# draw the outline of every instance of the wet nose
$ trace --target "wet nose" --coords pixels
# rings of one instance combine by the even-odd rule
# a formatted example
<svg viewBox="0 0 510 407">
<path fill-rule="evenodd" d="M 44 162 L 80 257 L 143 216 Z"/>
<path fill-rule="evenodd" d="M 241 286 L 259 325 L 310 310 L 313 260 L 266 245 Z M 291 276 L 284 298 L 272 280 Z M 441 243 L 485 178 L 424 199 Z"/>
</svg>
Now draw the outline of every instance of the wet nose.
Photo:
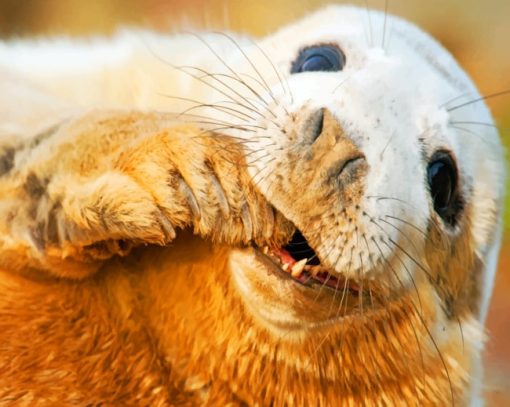
<svg viewBox="0 0 510 407">
<path fill-rule="evenodd" d="M 337 142 L 343 135 L 343 130 L 340 124 L 333 114 L 325 107 L 318 109 L 309 115 L 304 130 L 305 136 L 310 141 L 310 145 L 320 138 L 331 138 Z"/>
<path fill-rule="evenodd" d="M 323 130 L 324 124 L 324 112 L 328 109 L 324 108 L 320 108 L 311 114 L 308 120 L 308 124 L 305 133 L 308 133 L 311 143 L 315 142 L 315 140 L 319 137 Z"/>
<path fill-rule="evenodd" d="M 329 109 L 323 107 L 311 113 L 308 119 L 304 131 L 304 137 L 309 140 L 312 145 L 312 150 L 316 153 L 317 165 L 326 170 L 325 173 L 337 177 L 342 184 L 346 185 L 354 182 L 366 172 L 360 169 L 366 169 L 366 160 L 364 155 L 343 129 L 337 118 L 333 115 Z"/>
</svg>

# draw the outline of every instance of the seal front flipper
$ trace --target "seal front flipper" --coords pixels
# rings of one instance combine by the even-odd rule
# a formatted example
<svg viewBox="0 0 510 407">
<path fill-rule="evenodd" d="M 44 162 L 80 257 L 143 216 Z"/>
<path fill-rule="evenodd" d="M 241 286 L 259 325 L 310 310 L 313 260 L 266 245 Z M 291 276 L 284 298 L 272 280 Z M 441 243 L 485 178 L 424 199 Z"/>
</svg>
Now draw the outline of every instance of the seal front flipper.
<svg viewBox="0 0 510 407">
<path fill-rule="evenodd" d="M 176 126 L 172 116 L 152 113 L 113 112 L 95 111 L 65 122 L 49 131 L 40 142 L 14 152 L 9 157 L 9 172 L 0 179 L 0 187 L 3 192 L 1 215 L 4 227 L 1 238 L 2 267 L 9 269 L 43 268 L 58 276 L 81 278 L 96 271 L 104 260 L 116 254 L 126 255 L 133 246 L 147 244 L 165 245 L 173 240 L 180 229 L 191 228 L 198 234 L 217 242 L 232 244 L 246 244 L 251 241 L 262 242 L 273 238 L 274 223 L 282 220 L 255 189 L 246 173 L 242 147 L 229 137 L 209 134 L 191 126 Z"/>
</svg>

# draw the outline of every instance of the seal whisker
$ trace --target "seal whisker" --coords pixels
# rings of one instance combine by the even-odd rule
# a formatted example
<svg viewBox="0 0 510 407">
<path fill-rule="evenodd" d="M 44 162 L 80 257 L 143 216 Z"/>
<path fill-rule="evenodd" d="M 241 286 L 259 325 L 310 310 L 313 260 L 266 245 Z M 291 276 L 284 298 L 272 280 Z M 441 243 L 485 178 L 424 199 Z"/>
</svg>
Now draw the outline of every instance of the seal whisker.
<svg viewBox="0 0 510 407">
<path fill-rule="evenodd" d="M 271 169 L 266 166 L 268 165 L 265 165 L 260 167 L 255 174 L 254 174 L 252 179 L 255 186 L 259 188 L 261 188 L 261 183 L 266 181 L 271 174 L 272 176 L 272 172 Z M 273 185 L 274 185 L 275 179 L 273 178 L 266 187 L 264 195 L 270 197 L 270 191 Z M 274 158 L 270 161 L 274 161 L 277 160 L 273 157 Z M 255 179 L 259 176 L 262 176 L 257 180 Z M 265 175 L 263 171 L 268 171 Z"/>
<path fill-rule="evenodd" d="M 413 276 L 404 261 L 395 253 L 395 255 L 404 268 L 410 279 L 413 285 L 416 292 L 421 310 L 422 310 L 422 303 L 420 294 Z M 374 218 L 369 215 L 370 221 L 376 225 L 386 237 L 386 239 L 390 237 L 388 233 Z M 372 240 L 379 249 L 380 252 L 383 257 L 383 260 L 387 262 L 387 258 L 383 254 L 379 247 L 376 240 L 372 236 Z M 383 243 L 391 250 L 391 249 L 383 239 Z M 405 236 L 408 240 L 410 239 L 406 236 Z M 368 247 L 368 242 L 367 245 Z"/>
<path fill-rule="evenodd" d="M 392 200 L 407 205 L 412 208 L 416 209 L 416 207 L 408 202 L 402 199 L 393 197 L 378 195 L 367 195 L 369 196 L 365 196 L 365 198 L 370 199 L 375 199 L 378 201 L 388 200 Z"/>
<path fill-rule="evenodd" d="M 423 316 L 418 313 L 418 317 L 427 333 L 439 357 L 444 369 L 449 384 L 451 404 L 453 407 L 455 404 L 455 398 L 454 393 L 453 386 L 449 370 L 443 355 L 436 341 L 427 325 L 424 320 Z"/>
<path fill-rule="evenodd" d="M 204 44 L 213 54 L 221 63 L 224 67 L 228 69 L 238 80 L 241 83 L 250 90 L 253 94 L 257 96 L 261 102 L 263 102 L 266 106 L 268 103 L 261 96 L 258 92 L 257 92 L 244 81 L 238 74 L 216 51 L 204 38 L 200 36 L 195 33 L 189 32 L 188 34 L 192 35 Z M 229 37 L 225 34 L 223 34 L 220 32 L 213 32 L 218 35 L 223 35 L 227 38 Z M 241 52 L 245 55 L 236 42 L 233 42 Z M 248 60 L 251 65 L 251 62 L 248 58 Z"/>
<path fill-rule="evenodd" d="M 275 97 L 269 86 L 264 78 L 248 56 L 247 55 L 239 44 L 234 38 L 227 34 L 223 32 L 214 32 L 217 34 L 225 37 L 230 41 L 233 43 L 243 56 L 261 80 L 265 86 L 266 89 L 276 105 L 278 102 Z"/>
<path fill-rule="evenodd" d="M 386 220 L 385 223 L 387 223 L 398 229 L 401 233 L 403 232 L 390 222 L 386 219 L 392 219 L 396 221 L 400 222 L 414 229 L 424 236 L 425 240 L 432 245 L 437 247 L 437 244 L 431 240 L 430 236 L 423 230 L 411 222 L 403 219 L 399 217 L 391 215 L 385 215 Z M 434 218 L 431 218 L 430 224 L 437 230 L 441 243 L 441 248 L 445 250 L 449 250 L 450 244 L 448 238 L 441 230 Z"/>
<path fill-rule="evenodd" d="M 254 125 L 247 122 L 237 123 L 232 123 L 226 120 L 219 119 L 205 115 L 195 114 L 189 114 L 185 113 L 182 115 L 187 115 L 188 119 L 183 118 L 183 121 L 187 123 L 203 124 L 226 125 L 234 127 L 245 128 L 249 127 L 252 128 L 262 128 L 259 126 Z M 262 129 L 266 130 L 265 128 Z"/>
<path fill-rule="evenodd" d="M 423 312 L 423 307 L 420 293 L 416 284 L 414 277 L 401 257 L 396 253 L 394 253 L 395 256 L 404 269 L 409 278 L 410 279 L 417 296 L 420 310 Z M 391 248 L 384 239 L 382 242 L 383 243 L 387 246 L 390 251 L 392 249 Z M 403 284 L 402 287 L 404 288 Z M 400 283 L 402 283 L 401 280 Z"/>
<path fill-rule="evenodd" d="M 239 83 L 249 90 L 256 97 L 254 98 L 247 97 L 247 99 L 251 100 L 259 104 L 263 108 L 269 111 L 269 104 L 250 86 L 244 81 L 225 73 L 219 72 L 213 72 L 202 75 L 201 78 L 214 77 L 222 77 Z M 256 81 L 256 79 L 247 74 L 240 74 L 248 77 Z M 187 68 L 196 68 L 191 66 L 187 66 Z"/>
<path fill-rule="evenodd" d="M 470 129 L 467 129 L 458 125 L 454 125 L 450 124 L 449 127 L 456 129 L 475 137 L 483 143 L 487 145 L 490 145 L 490 142 L 484 137 L 480 134 Z"/>
<path fill-rule="evenodd" d="M 324 280 L 319 288 L 318 292 L 315 297 L 312 303 L 316 303 L 323 289 L 328 283 L 332 276 L 332 275 L 328 273 L 328 274 L 325 280 Z M 331 243 L 329 250 L 325 256 L 324 257 L 325 259 L 329 258 L 329 256 L 334 249 L 336 248 L 336 244 L 342 235 L 338 234 L 337 238 Z M 317 254 L 314 254 L 314 257 L 317 257 Z"/>
<path fill-rule="evenodd" d="M 218 125 L 218 127 L 207 129 L 192 138 L 201 138 L 200 136 L 204 136 L 202 138 L 208 138 L 212 137 L 209 133 L 213 132 L 217 132 L 221 130 L 226 130 L 233 129 L 238 130 L 243 132 L 254 133 L 258 132 L 254 129 L 248 129 L 241 126 L 235 126 L 222 123 L 216 123 L 212 122 L 208 124 L 214 125 Z M 201 122 L 194 121 L 193 121 L 189 123 L 201 124 L 200 123 Z M 202 125 L 204 121 L 201 121 Z"/>
<path fill-rule="evenodd" d="M 380 217 L 378 217 L 378 220 L 390 226 L 394 229 L 398 231 L 411 245 L 417 254 L 418 254 L 419 251 L 414 241 L 409 237 L 407 233 L 406 233 L 400 228 L 384 219 Z"/>
<path fill-rule="evenodd" d="M 238 141 L 240 143 L 254 143 L 260 140 L 268 138 L 265 136 L 261 136 L 257 135 L 249 139 L 243 137 L 239 137 L 221 133 L 221 137 L 227 138 L 229 139 Z M 189 138 L 192 139 L 213 139 L 219 136 L 216 134 L 210 134 L 214 133 L 215 129 L 206 129 L 195 135 Z M 228 129 L 232 127 L 226 126 L 219 129 Z"/>
<path fill-rule="evenodd" d="M 265 127 L 253 124 L 245 124 L 247 123 L 240 124 L 228 123 L 230 122 L 218 120 L 214 121 L 211 118 L 211 121 L 205 120 L 194 120 L 189 122 L 194 123 L 200 124 L 219 125 L 223 125 L 228 126 L 233 129 L 248 130 L 250 130 L 247 128 L 254 129 L 258 129 L 267 130 L 267 128 Z"/>
<path fill-rule="evenodd" d="M 396 252 L 395 255 L 399 261 L 402 265 L 409 276 L 416 291 L 419 301 L 420 305 L 420 309 L 422 308 L 420 295 L 412 274 L 404 262 Z M 386 230 L 372 217 L 370 217 L 370 221 L 374 223 L 395 247 L 399 248 L 401 251 L 409 257 L 410 255 L 399 246 L 395 244 L 391 238 Z M 442 288 L 436 284 L 433 280 L 429 272 L 425 271 L 431 282 L 435 285 L 438 290 Z M 408 241 L 410 241 L 413 246 L 415 245 L 411 241 L 408 236 L 404 234 L 400 231 Z M 383 240 L 383 243 L 391 250 L 387 242 Z M 410 259 L 416 263 L 416 260 L 413 258 Z M 395 227 L 395 226 L 385 222 L 389 225 Z"/>
<path fill-rule="evenodd" d="M 252 150 L 248 145 L 251 144 L 256 143 L 256 140 L 245 140 L 241 141 L 232 141 L 226 144 L 227 145 L 221 144 L 223 145 L 214 146 L 216 151 L 215 151 L 211 157 L 211 160 L 215 158 L 217 154 L 221 154 L 227 149 L 231 146 L 236 146 L 242 145 L 244 149 L 248 151 L 245 155 L 245 157 L 250 155 L 257 151 L 261 151 L 261 149 L 256 150 Z M 240 163 L 238 162 L 234 163 L 230 160 L 229 163 L 234 165 L 235 166 L 239 165 Z M 226 159 L 223 155 L 221 159 Z"/>
<path fill-rule="evenodd" d="M 233 104 L 238 107 L 243 108 L 250 112 L 256 113 L 261 117 L 265 116 L 257 110 L 249 107 L 244 106 L 234 101 L 230 100 L 225 100 L 208 103 L 185 97 L 160 93 L 160 95 L 167 98 L 179 100 L 188 102 L 193 103 L 197 106 L 201 106 L 215 108 L 219 108 L 236 112 L 247 117 L 252 120 L 257 120 L 243 111 L 229 107 L 222 104 Z M 178 114 L 184 114 L 183 112 Z"/>
<path fill-rule="evenodd" d="M 237 104 L 237 105 L 248 108 L 248 107 L 233 96 L 229 94 L 223 89 L 217 86 L 216 86 L 199 76 L 187 71 L 186 69 L 194 69 L 200 71 L 207 72 L 200 68 L 189 66 L 179 67 L 181 66 L 172 65 L 173 68 L 193 78 L 221 94 Z M 224 82 L 214 76 L 209 75 L 208 77 L 210 77 L 229 90 L 233 93 L 239 96 L 243 100 L 249 104 L 254 111 L 258 111 L 258 108 L 251 101 L 234 90 Z"/>
<path fill-rule="evenodd" d="M 436 290 L 439 290 L 441 295 L 446 295 L 447 293 L 446 289 L 436 283 L 432 275 L 429 270 L 428 270 L 419 262 L 397 243 L 393 239 L 388 236 L 388 241 L 394 246 L 402 252 L 416 265 L 425 273 L 429 280 L 431 284 L 433 284 Z M 444 304 L 441 304 L 440 307 L 443 311 L 443 312 L 447 313 L 447 309 L 445 308 Z"/>
<path fill-rule="evenodd" d="M 428 237 L 428 233 L 424 230 L 411 222 L 403 219 L 394 215 L 384 215 L 384 217 L 388 219 L 392 219 L 400 222 L 414 229 L 421 234 L 426 238 Z"/>
<path fill-rule="evenodd" d="M 416 343 L 418 347 L 421 363 L 423 376 L 422 377 L 422 383 L 425 388 L 426 380 L 426 375 L 425 362 L 422 349 L 421 342 L 415 328 L 414 323 L 410 323 Z M 383 254 L 382 250 L 379 245 L 375 239 L 372 239 L 373 243 L 375 244 L 383 259 L 384 259 L 385 267 L 388 267 L 393 274 L 393 276 L 397 281 L 404 290 L 405 288 L 403 283 L 399 277 L 396 271 Z M 420 305 L 421 312 L 423 312 L 419 292 L 416 285 L 413 281 Z M 416 312 L 420 312 L 414 304 L 414 301 L 411 300 L 416 311 Z M 394 315 L 388 312 L 391 318 L 394 319 Z M 386 244 L 384 240 L 383 243 Z"/>
<path fill-rule="evenodd" d="M 440 105 L 439 106 L 440 110 L 448 106 L 447 105 L 451 103 L 464 97 L 466 97 L 472 94 L 473 93 L 469 93 L 465 92 L 452 98 L 445 102 Z"/>
<path fill-rule="evenodd" d="M 203 69 L 193 66 L 179 66 L 169 62 L 164 59 L 158 55 L 149 47 L 149 50 L 154 57 L 166 65 L 193 78 L 211 88 L 215 90 L 232 101 L 241 106 L 246 107 L 237 100 L 227 93 L 219 88 L 204 80 L 202 76 L 194 75 L 186 70 L 186 68 L 196 70 L 203 73 L 207 77 L 211 77 L 228 89 L 234 93 L 236 93 L 233 89 L 222 81 L 212 75 Z M 251 104 L 254 110 L 258 111 L 255 105 L 254 105 L 247 99 L 238 94 L 242 99 Z M 242 78 L 239 83 L 243 83 Z M 231 77 L 232 80 L 237 78 Z M 271 111 L 268 112 L 272 113 Z"/>
<path fill-rule="evenodd" d="M 337 91 L 350 79 L 351 79 L 352 75 L 350 75 L 345 78 L 335 87 L 331 93 L 333 94 Z"/>
<path fill-rule="evenodd" d="M 342 280 L 341 279 L 337 279 L 337 284 L 336 282 L 335 288 L 328 312 L 328 316 L 332 312 L 336 299 L 336 298 L 340 284 Z M 347 280 L 345 277 L 344 282 L 344 290 L 346 289 L 347 285 Z M 345 291 L 343 291 L 342 297 L 340 303 L 340 308 L 343 301 L 343 296 L 345 293 Z M 336 317 L 338 317 L 338 309 L 336 313 Z"/>
<path fill-rule="evenodd" d="M 254 45 L 270 64 L 276 74 L 278 79 L 284 93 L 285 94 L 287 93 L 284 86 L 283 87 L 284 80 L 286 85 L 291 99 L 289 103 L 294 104 L 294 96 L 291 89 L 287 79 L 285 75 L 281 75 L 279 71 L 276 67 L 273 62 L 259 44 L 255 43 L 256 42 L 251 41 L 253 45 Z M 289 114 L 290 113 L 286 110 L 284 105 L 282 103 L 282 106 L 287 114 L 288 116 Z"/>
<path fill-rule="evenodd" d="M 510 131 L 510 129 L 505 129 L 498 126 L 492 123 L 481 122 L 473 121 L 450 121 L 450 124 L 455 125 L 459 124 L 468 125 L 476 125 L 490 127 L 494 128 L 500 131 Z"/>
<path fill-rule="evenodd" d="M 370 47 L 373 47 L 374 45 L 373 33 L 371 16 L 370 7 L 369 8 L 368 0 L 365 0 L 365 8 L 367 15 L 369 26 L 370 44 L 369 42 Z"/>
<path fill-rule="evenodd" d="M 384 13 L 383 32 L 381 45 L 382 49 L 385 49 L 385 42 L 386 30 L 388 11 L 388 4 L 389 0 L 385 0 L 384 9 Z"/>
<path fill-rule="evenodd" d="M 257 103 L 269 113 L 272 113 L 268 106 L 266 102 L 257 97 L 255 99 L 251 99 L 248 97 L 243 95 L 237 91 L 231 86 L 227 84 L 224 80 L 217 78 L 220 77 L 232 80 L 242 84 L 244 86 L 250 88 L 245 82 L 225 73 L 212 73 L 208 72 L 201 68 L 193 66 L 184 65 L 182 66 L 175 66 L 176 69 L 182 69 L 184 73 L 188 69 L 192 69 L 199 72 L 203 73 L 203 76 L 193 75 L 193 77 L 203 83 L 210 85 L 210 82 L 205 81 L 205 78 L 210 78 L 214 80 L 223 86 L 238 97 L 246 102 L 255 109 L 257 109 L 256 105 L 252 101 Z M 236 100 L 232 97 L 230 97 L 231 100 Z M 276 117 L 274 114 L 274 112 L 272 116 Z M 224 95 L 228 97 L 230 95 Z"/>
<path fill-rule="evenodd" d="M 445 109 L 449 112 L 451 112 L 470 105 L 473 104 L 488 100 L 493 98 L 510 94 L 510 89 L 506 90 L 479 97 L 476 98 L 464 103 Z"/>
<path fill-rule="evenodd" d="M 345 317 L 347 310 L 347 295 L 349 278 L 346 278 L 344 282 L 344 286 L 342 291 L 342 295 L 337 312 L 333 320 Z M 323 345 L 330 335 L 332 331 L 328 331 L 326 334 L 315 347 L 312 353 L 313 357 L 315 358 L 319 350 Z M 344 302 L 344 298 L 345 300 L 344 314 L 340 318 L 339 316 Z M 310 357 L 309 362 L 307 366 L 308 367 L 312 361 L 312 357 Z M 340 279 L 337 283 L 337 287 L 340 281 Z M 352 323 L 348 322 L 349 326 Z M 345 332 L 345 329 L 342 336 Z"/>
<path fill-rule="evenodd" d="M 224 106 L 211 104 L 198 104 L 188 108 L 184 110 L 179 114 L 182 116 L 189 115 L 193 111 L 197 109 L 210 108 L 214 110 L 217 110 L 244 121 L 247 119 L 254 121 L 257 119 L 245 113 L 240 110 Z"/>
</svg>

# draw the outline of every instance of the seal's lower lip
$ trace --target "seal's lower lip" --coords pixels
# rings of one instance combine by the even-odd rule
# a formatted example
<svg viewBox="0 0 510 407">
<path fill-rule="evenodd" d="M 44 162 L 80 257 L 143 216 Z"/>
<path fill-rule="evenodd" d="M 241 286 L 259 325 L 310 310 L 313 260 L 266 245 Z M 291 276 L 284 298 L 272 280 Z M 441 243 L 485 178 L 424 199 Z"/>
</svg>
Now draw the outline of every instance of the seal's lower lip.
<svg viewBox="0 0 510 407">
<path fill-rule="evenodd" d="M 352 294 L 359 295 L 359 287 L 357 283 L 351 279 L 344 278 L 340 275 L 331 273 L 321 265 L 317 256 L 300 232 L 296 231 L 290 243 L 284 247 L 271 247 L 266 246 L 258 251 L 272 262 L 285 277 L 289 277 L 296 282 L 304 286 L 311 287 L 319 285 L 337 291 L 345 292 L 347 289 Z"/>
</svg>

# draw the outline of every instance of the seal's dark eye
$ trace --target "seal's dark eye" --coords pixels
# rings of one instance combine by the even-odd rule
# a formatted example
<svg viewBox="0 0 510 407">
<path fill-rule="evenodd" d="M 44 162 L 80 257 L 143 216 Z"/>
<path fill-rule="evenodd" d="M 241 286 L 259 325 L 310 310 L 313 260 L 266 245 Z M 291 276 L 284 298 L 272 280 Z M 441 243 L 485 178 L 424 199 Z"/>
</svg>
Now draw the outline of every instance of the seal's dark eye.
<svg viewBox="0 0 510 407">
<path fill-rule="evenodd" d="M 427 172 L 428 182 L 433 203 L 434 209 L 443 220 L 453 226 L 455 224 L 456 218 L 461 206 L 457 194 L 457 171 L 453 160 L 447 152 L 440 151 L 434 153 L 428 165 Z"/>
<path fill-rule="evenodd" d="M 320 46 L 316 46 L 307 48 L 301 50 L 297 58 L 293 63 L 291 69 L 291 74 L 303 72 L 326 71 L 333 72 L 342 70 L 345 64 L 345 57 L 339 48 L 332 45 L 324 45 Z"/>
</svg>

